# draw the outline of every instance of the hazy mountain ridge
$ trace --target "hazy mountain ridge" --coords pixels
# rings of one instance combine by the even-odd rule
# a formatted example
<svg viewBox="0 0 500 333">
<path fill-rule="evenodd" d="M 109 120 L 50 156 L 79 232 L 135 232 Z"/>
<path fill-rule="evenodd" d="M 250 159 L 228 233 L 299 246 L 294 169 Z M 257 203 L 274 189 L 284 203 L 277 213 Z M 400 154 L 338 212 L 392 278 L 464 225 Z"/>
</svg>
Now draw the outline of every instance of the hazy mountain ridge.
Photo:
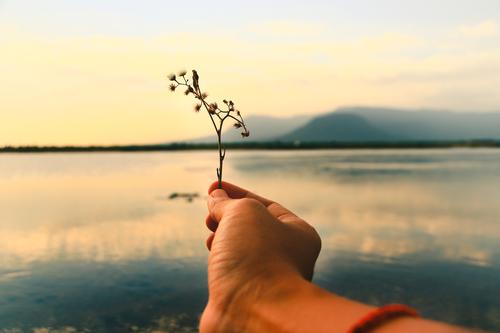
<svg viewBox="0 0 500 333">
<path fill-rule="evenodd" d="M 320 142 L 337 141 L 342 142 L 365 141 L 386 141 L 397 140 L 390 135 L 372 124 L 362 117 L 354 113 L 344 113 L 334 112 L 334 113 L 316 117 L 305 125 L 277 139 L 281 141 L 311 141 Z"/>
<path fill-rule="evenodd" d="M 338 108 L 337 112 L 353 113 L 361 116 L 375 126 L 380 128 L 393 137 L 404 138 L 412 140 L 450 140 L 473 139 L 500 139 L 500 112 L 463 112 L 432 110 L 408 110 L 385 108 L 359 107 Z"/>
<path fill-rule="evenodd" d="M 500 140 L 500 112 L 459 112 L 424 109 L 420 110 L 370 107 L 343 107 L 330 112 L 314 116 L 299 116 L 284 118 L 265 116 L 250 116 L 246 121 L 251 133 L 250 139 L 242 139 L 239 131 L 232 128 L 225 130 L 223 136 L 225 142 L 256 142 L 275 141 L 292 142 L 296 141 L 311 142 L 377 142 L 477 140 L 485 139 Z M 187 141 L 193 143 L 208 143 L 216 141 L 216 136 L 212 135 Z"/>
<path fill-rule="evenodd" d="M 331 141 L 347 142 L 394 141 L 434 141 L 451 140 L 500 139 L 500 112 L 490 112 L 486 113 L 421 110 L 409 110 L 385 108 L 361 107 L 346 107 L 316 117 L 303 126 L 298 128 L 287 134 L 277 138 L 277 140 L 286 141 L 324 142 Z"/>
</svg>

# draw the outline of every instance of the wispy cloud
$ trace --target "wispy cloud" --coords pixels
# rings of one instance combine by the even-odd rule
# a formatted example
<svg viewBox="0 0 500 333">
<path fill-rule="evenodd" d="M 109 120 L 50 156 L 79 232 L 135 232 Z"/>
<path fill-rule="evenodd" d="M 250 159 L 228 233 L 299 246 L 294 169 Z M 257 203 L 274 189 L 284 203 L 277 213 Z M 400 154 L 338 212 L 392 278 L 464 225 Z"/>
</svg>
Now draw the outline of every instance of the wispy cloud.
<svg viewBox="0 0 500 333">
<path fill-rule="evenodd" d="M 479 23 L 470 25 L 463 25 L 459 27 L 459 31 L 463 36 L 467 37 L 480 38 L 496 36 L 498 32 L 498 25 L 496 21 L 492 20 L 486 20 Z"/>
<path fill-rule="evenodd" d="M 168 95 L 165 75 L 175 70 L 196 68 L 202 73 L 203 85 L 212 96 L 232 97 L 247 115 L 267 113 L 278 116 L 320 112 L 344 105 L 379 104 L 397 107 L 435 107 L 428 96 L 440 96 L 439 106 L 455 108 L 457 99 L 450 97 L 455 92 L 468 91 L 467 97 L 488 94 L 489 98 L 472 98 L 461 101 L 460 109 L 487 110 L 500 107 L 500 96 L 495 90 L 499 83 L 496 74 L 499 68 L 500 38 L 498 19 L 494 16 L 482 21 L 476 17 L 455 19 L 451 22 L 437 21 L 418 29 L 411 28 L 417 18 L 407 24 L 395 23 L 389 19 L 383 23 L 367 14 L 360 15 L 352 6 L 352 18 L 342 20 L 341 11 L 333 4 L 326 7 L 336 19 L 324 15 L 313 20 L 308 15 L 293 15 L 285 9 L 276 17 L 253 17 L 242 10 L 239 17 L 221 24 L 203 21 L 202 15 L 193 22 L 207 28 L 198 30 L 175 24 L 169 29 L 159 29 L 153 34 L 113 33 L 105 28 L 89 31 L 82 24 L 87 24 L 91 16 L 80 22 L 79 32 L 53 33 L 45 16 L 38 31 L 29 25 L 20 8 L 17 21 L 12 19 L 0 22 L 0 94 L 3 121 L 0 125 L 0 144 L 107 144 L 164 142 L 207 134 L 207 125 L 188 110 L 193 108 L 185 99 Z M 129 25 L 134 15 L 120 17 L 120 26 Z M 68 4 L 66 10 L 75 15 L 76 9 Z M 66 20 L 56 26 L 65 32 Z"/>
<path fill-rule="evenodd" d="M 249 32 L 257 33 L 263 35 L 284 35 L 305 36 L 309 35 L 316 36 L 319 34 L 324 34 L 327 30 L 327 26 L 318 22 L 304 21 L 278 20 L 268 21 L 250 25 L 247 28 Z"/>
</svg>

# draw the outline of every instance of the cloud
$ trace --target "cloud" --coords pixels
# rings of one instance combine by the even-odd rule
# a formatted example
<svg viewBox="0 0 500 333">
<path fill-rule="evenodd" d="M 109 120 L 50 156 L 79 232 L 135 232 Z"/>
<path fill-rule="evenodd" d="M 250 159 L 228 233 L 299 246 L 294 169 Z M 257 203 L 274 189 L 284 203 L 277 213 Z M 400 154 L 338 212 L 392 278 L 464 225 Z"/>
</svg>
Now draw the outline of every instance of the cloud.
<svg viewBox="0 0 500 333">
<path fill-rule="evenodd" d="M 316 22 L 300 21 L 274 20 L 276 21 L 268 21 L 262 22 L 258 24 L 253 24 L 248 27 L 247 30 L 254 33 L 265 35 L 298 35 L 302 36 L 307 35 L 320 35 L 326 31 L 326 26 Z"/>
<path fill-rule="evenodd" d="M 484 86 L 495 86 L 496 80 L 489 69 L 498 67 L 495 57 L 500 50 L 496 44 L 478 45 L 476 40 L 440 34 L 432 37 L 393 31 L 376 32 L 348 38 L 330 33 L 327 26 L 308 21 L 282 21 L 276 20 L 230 30 L 209 30 L 197 33 L 183 32 L 169 33 L 152 37 L 119 37 L 107 35 L 48 37 L 0 23 L 0 99 L 2 103 L 3 121 L 0 125 L 0 145 L 39 144 L 120 144 L 162 142 L 206 135 L 210 130 L 204 118 L 190 111 L 193 102 L 181 96 L 169 96 L 164 75 L 182 68 L 197 68 L 202 75 L 203 85 L 211 96 L 234 99 L 246 115 L 267 114 L 278 116 L 320 112 L 344 105 L 391 105 L 395 107 L 431 107 L 428 97 L 438 95 L 447 85 L 465 87 L 475 94 L 484 91 Z M 461 108 L 481 110 L 490 109 L 499 99 L 492 96 L 487 103 L 482 99 L 468 100 Z M 495 21 L 485 21 L 475 33 L 496 30 Z M 455 99 L 444 94 L 440 106 L 456 107 Z M 475 29 L 464 28 L 469 34 Z M 132 122 L 135 130 L 129 130 Z"/>
<path fill-rule="evenodd" d="M 498 26 L 495 20 L 486 20 L 479 23 L 472 25 L 463 25 L 459 27 L 459 31 L 463 36 L 473 38 L 478 38 L 491 37 L 497 35 L 498 31 Z"/>
</svg>

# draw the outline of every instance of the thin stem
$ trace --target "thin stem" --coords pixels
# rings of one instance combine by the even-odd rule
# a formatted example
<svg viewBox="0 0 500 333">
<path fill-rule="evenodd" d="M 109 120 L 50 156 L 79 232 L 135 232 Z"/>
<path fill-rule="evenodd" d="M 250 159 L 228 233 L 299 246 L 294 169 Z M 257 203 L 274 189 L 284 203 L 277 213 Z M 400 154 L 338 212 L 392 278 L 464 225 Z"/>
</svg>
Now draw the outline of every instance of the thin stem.
<svg viewBox="0 0 500 333">
<path fill-rule="evenodd" d="M 218 188 L 221 189 L 222 189 L 222 180 L 223 164 L 224 156 L 222 152 L 222 132 L 221 134 L 222 127 L 221 129 L 217 131 L 218 141 L 219 161 L 219 167 L 217 171 L 218 181 Z"/>
<path fill-rule="evenodd" d="M 226 150 L 222 143 L 222 133 L 224 121 L 228 118 L 230 118 L 236 121 L 235 127 L 241 127 L 245 130 L 241 134 L 245 137 L 249 135 L 249 132 L 239 112 L 234 109 L 234 102 L 225 100 L 224 101 L 229 110 L 222 110 L 216 103 L 210 104 L 206 101 L 207 95 L 201 92 L 198 74 L 195 70 L 193 70 L 192 85 L 188 82 L 190 81 L 185 77 L 186 73 L 179 75 L 182 77 L 182 81 L 177 80 L 176 76 L 172 74 L 169 79 L 177 84 L 176 86 L 173 82 L 170 87 L 173 92 L 177 86 L 183 86 L 187 88 L 185 94 L 188 95 L 191 93 L 201 102 L 196 107 L 196 111 L 199 111 L 202 106 L 207 111 L 217 135 L 217 141 L 219 156 L 219 166 L 217 169 L 218 188 L 222 188 L 222 183 L 223 163 L 225 158 Z M 237 118 L 231 114 L 236 113 L 240 119 Z M 215 117 L 219 120 L 216 124 Z"/>
</svg>

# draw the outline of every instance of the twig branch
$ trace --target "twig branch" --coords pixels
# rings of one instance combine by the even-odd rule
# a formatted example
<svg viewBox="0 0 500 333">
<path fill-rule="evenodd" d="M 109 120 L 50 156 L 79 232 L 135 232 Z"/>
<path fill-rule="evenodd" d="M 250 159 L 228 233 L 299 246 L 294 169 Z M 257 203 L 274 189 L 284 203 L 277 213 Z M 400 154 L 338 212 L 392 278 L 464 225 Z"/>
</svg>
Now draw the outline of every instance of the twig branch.
<svg viewBox="0 0 500 333">
<path fill-rule="evenodd" d="M 203 108 L 207 111 L 217 135 L 217 140 L 219 156 L 219 166 L 216 171 L 218 182 L 218 188 L 222 188 L 222 177 L 223 163 L 226 154 L 226 150 L 222 142 L 222 132 L 224 123 L 226 119 L 230 118 L 236 122 L 232 125 L 238 129 L 242 128 L 241 137 L 248 137 L 250 133 L 239 111 L 235 109 L 233 101 L 224 99 L 223 102 L 226 106 L 226 110 L 222 110 L 217 103 L 209 103 L 207 100 L 208 94 L 201 91 L 199 83 L 199 76 L 196 70 L 192 70 L 192 84 L 191 84 L 186 71 L 181 71 L 178 75 L 172 74 L 167 77 L 171 80 L 170 89 L 173 93 L 178 87 L 185 87 L 184 95 L 192 95 L 200 102 L 195 105 L 195 112 L 199 112 Z"/>
</svg>

